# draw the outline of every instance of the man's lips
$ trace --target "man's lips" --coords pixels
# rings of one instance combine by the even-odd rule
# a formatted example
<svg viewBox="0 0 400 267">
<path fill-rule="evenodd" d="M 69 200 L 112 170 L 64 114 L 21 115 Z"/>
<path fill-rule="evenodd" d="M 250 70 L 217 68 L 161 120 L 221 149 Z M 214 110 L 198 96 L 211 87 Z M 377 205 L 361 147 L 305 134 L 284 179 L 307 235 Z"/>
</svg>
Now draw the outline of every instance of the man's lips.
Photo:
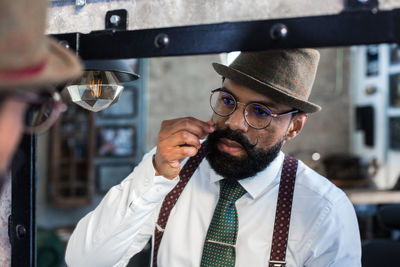
<svg viewBox="0 0 400 267">
<path fill-rule="evenodd" d="M 219 150 L 220 150 L 226 153 L 234 155 L 242 154 L 242 153 L 244 150 L 243 146 L 237 142 L 226 138 L 221 138 L 220 140 L 219 138 L 218 146 Z"/>
</svg>

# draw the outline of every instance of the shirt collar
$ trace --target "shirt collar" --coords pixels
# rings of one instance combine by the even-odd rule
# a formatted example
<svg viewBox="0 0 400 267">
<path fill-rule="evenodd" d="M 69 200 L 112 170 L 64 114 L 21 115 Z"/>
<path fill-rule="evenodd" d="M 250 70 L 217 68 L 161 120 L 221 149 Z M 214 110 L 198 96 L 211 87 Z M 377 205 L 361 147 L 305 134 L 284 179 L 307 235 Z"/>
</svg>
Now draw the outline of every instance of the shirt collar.
<svg viewBox="0 0 400 267">
<path fill-rule="evenodd" d="M 284 159 L 284 154 L 281 150 L 277 157 L 272 161 L 268 167 L 254 176 L 244 179 L 239 180 L 239 182 L 242 186 L 250 195 L 253 199 L 258 197 L 262 192 L 270 186 L 272 182 L 278 178 Z M 210 166 L 210 183 L 215 183 L 224 178 L 216 173 Z"/>
</svg>

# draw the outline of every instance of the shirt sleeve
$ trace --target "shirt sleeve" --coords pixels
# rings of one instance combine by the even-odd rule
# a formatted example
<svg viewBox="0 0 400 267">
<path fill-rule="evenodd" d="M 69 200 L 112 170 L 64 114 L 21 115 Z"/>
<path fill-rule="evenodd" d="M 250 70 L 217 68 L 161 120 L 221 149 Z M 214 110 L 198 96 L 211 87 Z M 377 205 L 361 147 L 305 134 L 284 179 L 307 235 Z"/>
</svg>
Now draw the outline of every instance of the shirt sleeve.
<svg viewBox="0 0 400 267">
<path fill-rule="evenodd" d="M 344 193 L 343 196 L 336 202 L 330 206 L 326 206 L 320 214 L 316 225 L 310 230 L 311 238 L 311 242 L 303 248 L 308 250 L 305 265 L 307 267 L 317 267 L 321 266 L 338 267 L 346 266 L 361 267 L 361 244 L 357 220 L 354 208 Z"/>
<path fill-rule="evenodd" d="M 71 237 L 68 243 L 65 258 L 67 265 L 71 267 L 87 266 L 125 266 L 133 255 L 141 251 L 148 241 L 154 231 L 155 219 L 162 201 L 177 183 L 179 178 L 169 180 L 161 176 L 155 176 L 155 171 L 152 162 L 152 157 L 156 150 L 154 149 L 144 156 L 143 160 L 128 177 L 123 180 L 122 183 L 111 188 L 99 205 L 95 209 L 80 220 Z"/>
</svg>

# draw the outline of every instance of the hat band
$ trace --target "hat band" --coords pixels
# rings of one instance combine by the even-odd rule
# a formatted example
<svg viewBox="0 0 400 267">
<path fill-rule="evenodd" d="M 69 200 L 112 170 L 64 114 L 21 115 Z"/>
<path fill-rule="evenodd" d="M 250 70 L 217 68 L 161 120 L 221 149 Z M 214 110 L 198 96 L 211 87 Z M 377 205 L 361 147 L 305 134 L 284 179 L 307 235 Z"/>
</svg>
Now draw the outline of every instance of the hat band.
<svg viewBox="0 0 400 267">
<path fill-rule="evenodd" d="M 47 63 L 45 59 L 43 61 L 36 65 L 35 66 L 17 70 L 0 70 L 0 77 L 4 79 L 20 79 L 30 77 L 35 75 L 41 72 L 45 67 Z"/>
</svg>

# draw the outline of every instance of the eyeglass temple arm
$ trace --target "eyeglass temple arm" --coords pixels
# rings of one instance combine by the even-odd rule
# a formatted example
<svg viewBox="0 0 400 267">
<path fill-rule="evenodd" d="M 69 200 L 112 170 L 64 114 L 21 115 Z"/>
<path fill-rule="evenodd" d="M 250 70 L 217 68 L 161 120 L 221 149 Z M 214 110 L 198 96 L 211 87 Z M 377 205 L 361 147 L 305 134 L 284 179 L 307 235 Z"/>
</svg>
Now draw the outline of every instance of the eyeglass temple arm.
<svg viewBox="0 0 400 267">
<path fill-rule="evenodd" d="M 299 110 L 293 110 L 291 111 L 290 111 L 282 113 L 277 114 L 271 113 L 271 116 L 275 118 L 285 115 L 292 114 L 300 112 Z"/>
</svg>

